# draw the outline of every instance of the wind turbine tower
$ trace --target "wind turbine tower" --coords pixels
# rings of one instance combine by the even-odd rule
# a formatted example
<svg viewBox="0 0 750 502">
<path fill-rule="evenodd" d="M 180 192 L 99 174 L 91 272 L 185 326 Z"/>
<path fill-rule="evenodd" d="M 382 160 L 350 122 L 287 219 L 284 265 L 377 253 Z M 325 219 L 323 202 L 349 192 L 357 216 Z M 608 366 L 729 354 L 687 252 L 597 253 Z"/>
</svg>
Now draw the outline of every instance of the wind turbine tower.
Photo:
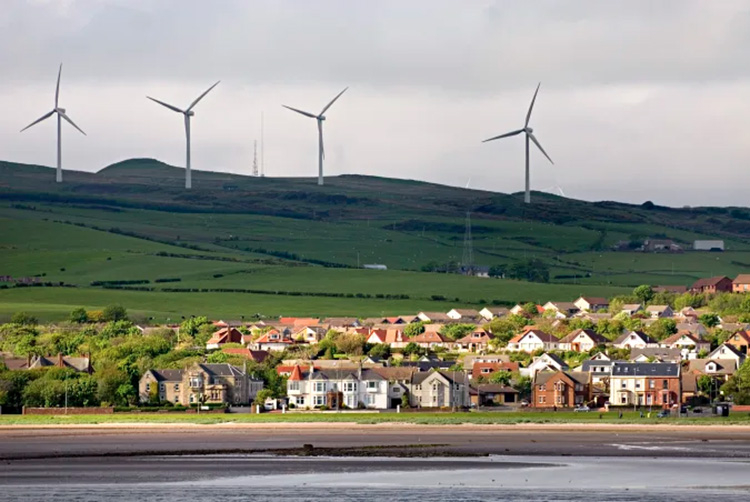
<svg viewBox="0 0 750 502">
<path fill-rule="evenodd" d="M 534 104 L 541 84 L 539 83 L 536 89 L 526 116 L 524 127 L 520 129 L 484 140 L 483 142 L 487 142 L 516 135 L 523 133 L 525 134 L 525 188 L 524 203 L 530 203 L 530 177 L 529 154 L 530 147 L 529 143 L 530 139 L 553 165 L 554 164 L 541 145 L 533 133 L 533 129 L 529 125 L 531 115 Z"/>
<path fill-rule="evenodd" d="M 284 107 L 303 115 L 317 120 L 319 141 L 319 162 L 318 185 L 322 186 L 324 184 L 323 177 L 323 161 L 325 157 L 323 142 L 323 121 L 326 121 L 325 113 L 333 104 L 348 88 L 347 87 L 334 97 L 323 109 L 318 115 L 287 106 L 288 105 L 281 105 Z"/>
<path fill-rule="evenodd" d="M 62 118 L 69 123 L 82 134 L 87 135 L 67 116 L 66 109 L 59 107 L 59 99 L 60 83 L 62 67 L 62 63 L 61 62 L 59 69 L 55 94 L 55 100 L 54 109 L 30 124 L 21 130 L 22 132 L 56 114 L 57 116 L 57 155 L 56 178 L 56 182 L 61 183 L 62 181 L 62 149 L 61 142 L 62 138 L 61 127 Z"/>
<path fill-rule="evenodd" d="M 171 110 L 184 115 L 184 119 L 186 138 L 186 168 L 185 189 L 192 189 L 191 169 L 191 146 L 190 123 L 190 119 L 194 114 L 193 109 L 197 104 L 201 100 L 215 87 L 221 82 L 218 81 L 210 87 L 191 103 L 189 107 L 185 110 L 181 109 L 149 96 L 147 98 Z"/>
<path fill-rule="evenodd" d="M 461 268 L 462 268 L 462 273 L 466 275 L 473 275 L 474 264 L 473 253 L 473 243 L 471 231 L 471 225 L 470 212 L 467 210 L 466 216 L 465 231 L 463 252 Z"/>
</svg>

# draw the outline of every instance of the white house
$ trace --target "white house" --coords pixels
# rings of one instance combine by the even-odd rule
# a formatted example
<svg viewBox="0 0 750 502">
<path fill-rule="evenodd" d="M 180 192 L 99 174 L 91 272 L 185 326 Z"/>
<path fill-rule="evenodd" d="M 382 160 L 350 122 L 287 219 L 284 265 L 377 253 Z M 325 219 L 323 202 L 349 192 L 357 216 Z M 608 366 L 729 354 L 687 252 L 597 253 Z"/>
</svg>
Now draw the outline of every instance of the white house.
<svg viewBox="0 0 750 502">
<path fill-rule="evenodd" d="M 503 317 L 508 315 L 509 311 L 507 308 L 499 307 L 485 307 L 479 312 L 480 316 L 486 320 L 486 321 L 490 321 L 495 318 Z"/>
<path fill-rule="evenodd" d="M 559 348 L 559 340 L 554 336 L 537 329 L 531 328 L 512 338 L 507 345 L 507 350 L 512 351 L 534 352 L 538 350 L 555 350 Z"/>
<path fill-rule="evenodd" d="M 631 316 L 643 310 L 643 306 L 640 304 L 624 304 L 620 312 Z"/>
<path fill-rule="evenodd" d="M 535 357 L 528 367 L 522 368 L 519 372 L 524 376 L 528 376 L 533 380 L 536 374 L 541 371 L 551 371 L 555 372 L 560 371 L 567 371 L 570 367 L 561 359 L 553 354 L 545 353 L 540 356 Z"/>
<path fill-rule="evenodd" d="M 674 313 L 672 309 L 669 305 L 650 305 L 645 309 L 647 314 L 649 314 L 652 319 L 665 318 L 670 318 L 674 316 Z"/>
<path fill-rule="evenodd" d="M 554 312 L 554 316 L 559 319 L 565 319 L 573 316 L 580 309 L 572 302 L 548 302 L 542 306 L 544 310 L 545 315 L 549 315 L 548 312 Z"/>
<path fill-rule="evenodd" d="M 615 340 L 612 345 L 617 348 L 621 349 L 628 348 L 632 349 L 635 348 L 658 347 L 658 343 L 644 332 L 640 331 L 631 331 L 622 335 Z"/>
<path fill-rule="evenodd" d="M 582 296 L 573 302 L 576 307 L 581 311 L 590 312 L 592 313 L 601 310 L 609 308 L 609 302 L 606 298 L 590 297 L 584 297 Z"/>
<path fill-rule="evenodd" d="M 707 356 L 708 359 L 715 360 L 725 360 L 729 359 L 733 360 L 738 369 L 744 362 L 746 356 L 733 346 L 729 344 L 725 343 L 718 347 Z"/>
<path fill-rule="evenodd" d="M 480 317 L 480 313 L 474 309 L 453 309 L 446 313 L 449 318 L 454 320 L 469 319 L 477 319 Z"/>
<path fill-rule="evenodd" d="M 661 347 L 677 349 L 683 350 L 684 349 L 698 353 L 702 351 L 710 351 L 710 343 L 703 340 L 699 337 L 688 333 L 683 332 L 674 334 L 663 340 L 660 343 Z"/>
<path fill-rule="evenodd" d="M 606 344 L 609 342 L 606 338 L 591 330 L 583 329 L 579 329 L 572 332 L 560 340 L 559 346 L 560 350 L 564 350 L 580 352 L 587 352 L 598 346 Z"/>
<path fill-rule="evenodd" d="M 330 409 L 356 408 L 361 407 L 377 409 L 389 409 L 389 394 L 388 381 L 380 375 L 371 369 L 316 369 L 311 366 L 304 370 L 299 366 L 295 366 L 287 382 L 287 393 L 290 404 L 297 408 L 318 408 L 324 405 Z"/>
</svg>

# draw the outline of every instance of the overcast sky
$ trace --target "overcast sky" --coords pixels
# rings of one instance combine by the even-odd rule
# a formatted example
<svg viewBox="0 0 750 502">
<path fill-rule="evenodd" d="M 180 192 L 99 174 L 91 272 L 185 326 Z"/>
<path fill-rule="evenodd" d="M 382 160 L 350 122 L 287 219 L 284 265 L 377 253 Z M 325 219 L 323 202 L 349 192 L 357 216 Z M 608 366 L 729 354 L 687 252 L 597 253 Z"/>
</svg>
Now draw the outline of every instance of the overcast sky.
<svg viewBox="0 0 750 502">
<path fill-rule="evenodd" d="M 647 201 L 673 205 L 747 205 L 747 187 L 750 182 L 750 3 L 743 0 L 606 1 L 334 0 L 3 0 L 0 15 L 0 159 L 53 166 L 55 159 L 55 127 L 52 119 L 21 134 L 17 131 L 52 108 L 57 65 L 64 62 L 60 104 L 89 136 L 85 137 L 65 126 L 63 136 L 64 168 L 93 171 L 129 157 L 154 157 L 174 165 L 184 166 L 184 130 L 181 116 L 145 99 L 147 94 L 184 108 L 217 79 L 223 82 L 196 107 L 193 123 L 193 168 L 251 174 L 254 140 L 260 138 L 260 112 L 265 116 L 265 169 L 268 176 L 312 176 L 317 174 L 316 122 L 281 108 L 283 103 L 316 113 L 345 86 L 351 87 L 326 115 L 326 174 L 358 173 L 416 179 L 507 192 L 523 190 L 523 138 L 519 136 L 482 145 L 481 140 L 521 127 L 537 81 L 543 82 L 530 125 L 556 165 L 532 150 L 532 188 L 588 200 Z"/>
</svg>

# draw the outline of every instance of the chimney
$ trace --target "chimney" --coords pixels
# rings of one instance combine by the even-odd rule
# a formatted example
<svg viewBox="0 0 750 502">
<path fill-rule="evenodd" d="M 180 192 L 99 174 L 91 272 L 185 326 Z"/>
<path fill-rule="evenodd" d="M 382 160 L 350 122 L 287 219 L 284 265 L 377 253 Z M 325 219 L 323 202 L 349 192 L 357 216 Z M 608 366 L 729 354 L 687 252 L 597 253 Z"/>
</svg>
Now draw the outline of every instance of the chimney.
<svg viewBox="0 0 750 502">
<path fill-rule="evenodd" d="M 59 352 L 58 355 L 57 362 L 57 366 L 61 368 L 63 368 L 64 367 L 63 356 L 61 352 Z"/>
<path fill-rule="evenodd" d="M 30 352 L 27 356 L 27 364 L 26 362 L 27 369 L 31 366 L 32 356 Z"/>
</svg>

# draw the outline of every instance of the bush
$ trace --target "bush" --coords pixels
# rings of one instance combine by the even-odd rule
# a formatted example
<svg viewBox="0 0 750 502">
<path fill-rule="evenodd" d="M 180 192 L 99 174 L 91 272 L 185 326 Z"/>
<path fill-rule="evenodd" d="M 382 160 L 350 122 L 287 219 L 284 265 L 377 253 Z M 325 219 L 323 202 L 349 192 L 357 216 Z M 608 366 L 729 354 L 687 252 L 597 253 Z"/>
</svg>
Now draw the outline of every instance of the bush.
<svg viewBox="0 0 750 502">
<path fill-rule="evenodd" d="M 21 311 L 13 314 L 11 318 L 11 323 L 16 324 L 33 326 L 38 324 L 38 319 L 34 316 L 26 312 Z"/>
<path fill-rule="evenodd" d="M 102 321 L 106 322 L 127 320 L 127 311 L 122 305 L 113 304 L 104 308 L 102 312 Z"/>
<path fill-rule="evenodd" d="M 89 322 L 89 316 L 85 308 L 82 307 L 75 309 L 71 312 L 69 316 L 69 320 L 71 323 L 82 324 Z"/>
</svg>

